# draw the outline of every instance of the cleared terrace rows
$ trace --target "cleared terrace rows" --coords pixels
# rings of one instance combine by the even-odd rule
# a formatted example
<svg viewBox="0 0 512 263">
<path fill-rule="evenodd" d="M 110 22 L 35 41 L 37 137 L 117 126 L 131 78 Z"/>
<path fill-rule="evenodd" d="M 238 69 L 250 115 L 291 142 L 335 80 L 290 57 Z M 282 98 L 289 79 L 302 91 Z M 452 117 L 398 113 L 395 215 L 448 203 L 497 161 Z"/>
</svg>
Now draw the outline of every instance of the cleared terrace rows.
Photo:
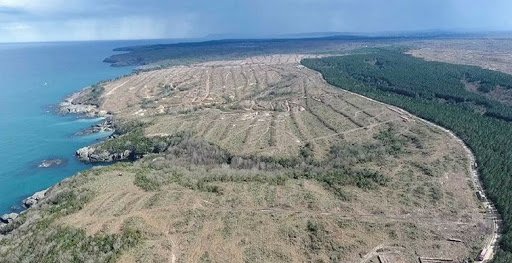
<svg viewBox="0 0 512 263">
<path fill-rule="evenodd" d="M 290 255 L 290 262 L 303 262 L 305 245 L 312 240 L 307 225 L 309 221 L 321 223 L 326 229 L 324 243 L 327 249 L 343 247 L 340 262 L 358 262 L 366 259 L 376 261 L 377 254 L 393 262 L 413 262 L 420 256 L 453 258 L 460 261 L 481 243 L 488 231 L 487 224 L 470 183 L 466 168 L 468 162 L 460 145 L 444 133 L 395 108 L 381 104 L 327 85 L 319 74 L 302 67 L 299 63 L 302 56 L 269 56 L 237 61 L 220 61 L 151 71 L 107 84 L 102 107 L 114 112 L 121 119 L 146 121 L 146 135 L 156 136 L 181 132 L 191 132 L 234 153 L 283 156 L 299 154 L 299 148 L 309 142 L 318 157 L 326 153 L 333 144 L 342 141 L 345 145 L 377 142 L 372 137 L 389 123 L 395 123 L 394 132 L 407 140 L 403 154 L 355 167 L 378 171 L 389 179 L 388 185 L 370 190 L 348 185 L 342 190 L 350 199 L 339 198 L 321 182 L 301 179 L 288 180 L 285 184 L 272 185 L 266 182 L 210 182 L 222 190 L 221 194 L 191 188 L 188 181 L 166 185 L 156 192 L 146 192 L 133 184 L 137 172 L 168 175 L 175 167 L 166 156 L 149 155 L 133 165 L 140 167 L 130 172 L 111 171 L 90 182 L 90 188 L 100 193 L 81 211 L 66 218 L 66 225 L 79 226 L 91 234 L 102 232 L 118 233 L 124 224 L 133 218 L 141 219 L 151 238 L 135 250 L 126 254 L 125 262 L 143 261 L 144 252 L 160 260 L 183 262 L 198 262 L 206 250 L 218 262 L 234 261 L 243 262 L 243 255 L 254 247 L 265 253 L 279 247 L 279 255 Z M 183 171 L 191 181 L 235 173 L 227 164 L 220 167 L 189 167 Z M 259 176 L 260 170 L 235 170 Z M 388 246 L 395 255 L 379 250 Z M 306 237 L 295 243 L 290 237 Z M 452 242 L 453 237 L 465 242 Z M 280 257 L 276 262 L 285 262 Z"/>
<path fill-rule="evenodd" d="M 126 119 L 146 117 L 153 123 L 146 131 L 149 136 L 166 135 L 184 131 L 191 132 L 236 153 L 273 155 L 277 154 L 294 155 L 298 153 L 298 149 L 308 142 L 312 143 L 314 149 L 321 157 L 335 141 L 339 141 L 352 133 L 372 135 L 381 123 L 401 120 L 398 113 L 390 110 L 385 107 L 334 88 L 324 83 L 320 75 L 302 67 L 299 63 L 303 56 L 295 55 L 278 55 L 263 57 L 255 57 L 240 61 L 219 61 L 188 66 L 180 66 L 136 74 L 125 79 L 106 84 L 102 107 Z"/>
</svg>

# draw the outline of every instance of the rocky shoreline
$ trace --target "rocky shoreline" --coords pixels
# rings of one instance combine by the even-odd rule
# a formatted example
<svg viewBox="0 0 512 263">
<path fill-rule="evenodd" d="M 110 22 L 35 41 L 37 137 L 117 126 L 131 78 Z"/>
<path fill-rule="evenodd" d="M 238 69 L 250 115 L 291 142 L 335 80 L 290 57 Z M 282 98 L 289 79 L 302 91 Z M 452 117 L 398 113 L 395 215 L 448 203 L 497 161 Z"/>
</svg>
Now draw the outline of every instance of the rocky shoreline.
<svg viewBox="0 0 512 263">
<path fill-rule="evenodd" d="M 91 94 L 90 90 L 94 87 L 89 87 L 74 93 L 68 97 L 64 99 L 65 100 L 58 105 L 58 113 L 63 115 L 72 114 L 84 116 L 90 118 L 104 117 L 105 119 L 100 123 L 95 124 L 88 128 L 84 130 L 79 131 L 74 135 L 79 136 L 84 136 L 102 132 L 115 132 L 114 121 L 111 113 L 103 110 L 100 110 L 98 105 L 88 103 L 84 103 L 84 101 L 89 101 Z"/>
<path fill-rule="evenodd" d="M 106 119 L 100 123 L 95 124 L 88 128 L 80 131 L 74 134 L 77 136 L 85 136 L 97 133 L 104 132 L 113 132 L 115 131 L 113 118 L 109 116 L 110 117 L 106 117 Z"/>
<path fill-rule="evenodd" d="M 110 113 L 103 111 L 96 105 L 81 103 L 91 87 L 90 87 L 74 93 L 58 105 L 58 113 L 63 115 L 70 114 L 80 115 L 91 118 L 98 117 L 106 117 L 103 121 L 93 125 L 89 128 L 75 133 L 76 136 L 84 136 L 102 132 L 114 132 L 115 128 L 114 121 Z M 95 146 L 87 146 L 76 151 L 76 157 L 81 161 L 90 163 L 95 162 L 111 162 L 126 159 L 132 154 L 129 150 L 122 153 L 97 152 Z M 22 201 L 22 205 L 26 209 L 18 213 L 12 212 L 0 216 L 0 231 L 13 222 L 22 214 L 26 212 L 29 208 L 34 207 L 43 200 L 51 188 L 36 192 Z M 49 160 L 43 160 L 37 167 L 44 168 L 54 167 L 62 165 L 65 161 L 61 159 L 53 159 Z M 114 138 L 118 136 L 113 134 L 108 138 Z"/>
<path fill-rule="evenodd" d="M 115 133 L 115 123 L 112 114 L 108 112 L 99 109 L 98 105 L 86 104 L 80 102 L 83 101 L 88 101 L 88 96 L 90 96 L 90 91 L 91 87 L 89 87 L 73 94 L 64 100 L 59 106 L 59 112 L 62 114 L 74 114 L 83 115 L 89 117 L 105 117 L 105 120 L 99 123 L 93 125 L 90 127 L 74 134 L 78 136 L 84 136 L 96 133 L 105 132 L 112 132 L 113 134 L 106 139 L 116 139 L 119 135 Z M 131 158 L 133 152 L 129 150 L 122 151 L 124 152 L 114 153 L 100 149 L 95 144 L 78 149 L 75 153 L 76 158 L 81 161 L 87 163 L 106 163 L 124 160 Z"/>
<path fill-rule="evenodd" d="M 51 188 L 47 188 L 47 189 L 40 191 L 37 192 L 23 200 L 22 203 L 24 208 L 28 209 L 35 206 L 41 201 L 45 198 L 46 194 L 50 189 Z M 18 213 L 14 213 L 14 212 L 3 214 L 5 215 L 0 216 L 0 230 L 12 223 L 17 218 L 22 214 L 26 212 L 26 210 L 25 210 Z"/>
<path fill-rule="evenodd" d="M 74 93 L 58 105 L 58 113 L 63 115 L 70 114 L 82 115 L 89 118 L 98 117 L 105 117 L 105 119 L 100 123 L 95 124 L 84 130 L 78 132 L 74 135 L 83 136 L 101 132 L 114 132 L 114 121 L 110 114 L 104 111 L 99 110 L 98 105 L 84 104 L 76 101 L 83 101 L 84 92 L 86 92 L 87 88 L 75 93 Z M 22 201 L 22 205 L 26 209 L 18 213 L 13 212 L 4 214 L 0 216 L 0 233 L 1 235 L 3 230 L 29 209 L 36 206 L 45 198 L 48 192 L 53 187 L 51 187 L 44 190 L 36 192 Z M 66 162 L 61 159 L 51 159 L 49 160 L 44 160 L 37 166 L 40 168 L 47 168 L 60 166 Z M 79 157 L 78 152 L 83 149 L 89 149 L 93 146 L 88 146 L 77 151 L 77 156 L 82 161 L 89 162 L 93 162 L 96 155 L 93 154 L 88 158 L 92 161 L 87 161 L 87 159 Z M 97 160 L 108 159 L 105 155 L 98 155 Z M 110 159 L 115 160 L 116 156 Z"/>
<path fill-rule="evenodd" d="M 90 163 L 101 163 L 99 162 L 107 163 L 117 161 L 126 160 L 132 157 L 132 151 L 128 150 L 118 153 L 113 153 L 105 150 L 101 150 L 94 146 L 87 146 L 77 150 L 75 154 L 78 159 L 83 162 Z"/>
<path fill-rule="evenodd" d="M 89 117 L 98 117 L 106 115 L 106 112 L 100 111 L 97 105 L 84 104 L 77 102 L 79 98 L 81 98 L 83 91 L 87 89 L 74 93 L 59 104 L 58 112 L 62 114 L 74 114 L 83 115 Z"/>
<path fill-rule="evenodd" d="M 92 126 L 84 130 L 75 133 L 76 136 L 84 136 L 102 132 L 115 132 L 115 126 L 114 121 L 110 113 L 99 109 L 98 105 L 83 103 L 83 101 L 87 101 L 90 91 L 94 87 L 88 87 L 74 93 L 58 104 L 57 113 L 64 115 L 71 114 L 80 115 L 89 118 L 106 117 L 103 121 Z M 106 151 L 98 152 L 94 146 L 87 146 L 76 151 L 75 155 L 80 161 L 88 163 L 99 162 L 110 162 L 127 159 L 132 154 L 129 150 L 122 153 L 110 153 Z M 54 187 L 51 187 L 44 190 L 36 192 L 22 201 L 22 206 L 26 209 L 18 213 L 14 212 L 4 214 L 0 216 L 0 235 L 4 232 L 5 228 L 14 222 L 19 216 L 23 214 L 29 209 L 37 206 L 37 204 L 44 200 L 48 192 Z M 48 160 L 44 160 L 37 166 L 40 168 L 47 168 L 60 166 L 66 162 L 62 159 L 52 159 Z M 115 138 L 119 135 L 113 134 L 109 138 Z"/>
</svg>

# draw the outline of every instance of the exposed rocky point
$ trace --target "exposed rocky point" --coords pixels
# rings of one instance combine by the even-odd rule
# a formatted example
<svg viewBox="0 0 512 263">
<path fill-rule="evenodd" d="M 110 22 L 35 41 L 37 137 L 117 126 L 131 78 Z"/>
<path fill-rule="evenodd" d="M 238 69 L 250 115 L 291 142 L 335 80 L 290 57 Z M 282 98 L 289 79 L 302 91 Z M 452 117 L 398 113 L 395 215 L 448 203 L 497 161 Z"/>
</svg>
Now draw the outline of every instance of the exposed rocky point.
<svg viewBox="0 0 512 263">
<path fill-rule="evenodd" d="M 76 103 L 75 100 L 80 96 L 80 92 L 78 92 L 73 94 L 62 102 L 60 103 L 59 108 L 59 112 L 63 114 L 82 114 L 88 116 L 93 117 L 98 115 L 98 108 L 96 105 L 82 104 Z"/>
<path fill-rule="evenodd" d="M 74 135 L 81 136 L 89 135 L 91 134 L 103 132 L 113 132 L 114 130 L 114 123 L 111 117 L 107 118 L 102 122 L 94 125 L 84 130 L 78 132 Z"/>
<path fill-rule="evenodd" d="M 84 99 L 90 91 L 91 88 L 88 88 L 81 91 L 74 93 L 59 104 L 59 113 L 64 114 L 77 114 L 84 115 L 90 117 L 106 116 L 108 113 L 99 109 L 98 105 L 93 104 Z"/>
<path fill-rule="evenodd" d="M 10 214 L 5 214 L 0 217 L 0 221 L 6 224 L 8 224 L 12 222 L 14 220 L 20 215 L 16 213 L 8 213 Z"/>
<path fill-rule="evenodd" d="M 46 190 L 40 191 L 35 193 L 31 196 L 23 200 L 23 205 L 27 208 L 29 208 L 35 205 L 36 204 L 45 197 L 45 195 L 48 190 L 47 188 Z"/>
<path fill-rule="evenodd" d="M 76 155 L 80 161 L 91 163 L 104 162 L 110 162 L 124 160 L 129 159 L 133 151 L 128 150 L 118 153 L 113 153 L 105 150 L 101 150 L 93 146 L 87 146 L 80 149 L 76 151 Z"/>
</svg>

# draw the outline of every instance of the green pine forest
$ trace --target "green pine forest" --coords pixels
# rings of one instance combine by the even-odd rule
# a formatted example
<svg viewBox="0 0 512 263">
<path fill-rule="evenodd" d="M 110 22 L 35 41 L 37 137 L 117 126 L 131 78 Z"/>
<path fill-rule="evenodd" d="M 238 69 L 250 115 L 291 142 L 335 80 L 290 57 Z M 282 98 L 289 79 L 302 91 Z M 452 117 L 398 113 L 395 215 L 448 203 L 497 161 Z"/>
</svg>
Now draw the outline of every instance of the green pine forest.
<svg viewBox="0 0 512 263">
<path fill-rule="evenodd" d="M 332 85 L 373 98 L 377 100 L 403 108 L 416 115 L 450 129 L 466 142 L 476 156 L 480 175 L 489 198 L 495 203 L 503 219 L 503 236 L 494 262 L 512 262 L 512 108 L 492 98 L 489 93 L 498 88 L 505 90 L 512 89 L 512 75 L 470 66 L 427 61 L 404 54 L 401 48 L 362 49 L 357 53 L 345 56 L 303 60 L 302 64 L 323 74 L 324 78 Z M 477 88 L 471 90 L 468 85 Z"/>
</svg>

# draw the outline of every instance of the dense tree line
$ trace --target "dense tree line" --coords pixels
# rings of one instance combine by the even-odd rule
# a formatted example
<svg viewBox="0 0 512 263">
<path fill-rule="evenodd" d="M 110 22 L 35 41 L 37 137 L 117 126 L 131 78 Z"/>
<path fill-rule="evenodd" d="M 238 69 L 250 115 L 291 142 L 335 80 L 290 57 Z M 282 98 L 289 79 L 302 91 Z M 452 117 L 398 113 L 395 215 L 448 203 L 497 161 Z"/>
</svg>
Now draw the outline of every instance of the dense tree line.
<svg viewBox="0 0 512 263">
<path fill-rule="evenodd" d="M 512 88 L 512 76 L 505 74 L 476 67 L 435 62 L 429 62 L 406 55 L 396 50 L 382 49 L 374 49 L 367 53 L 338 57 L 302 60 L 305 66 L 320 71 L 328 82 L 334 85 L 405 109 L 423 118 L 436 123 L 453 131 L 466 142 L 476 155 L 480 174 L 489 197 L 496 205 L 503 218 L 503 235 L 495 262 L 512 262 L 512 116 L 512 108 L 490 99 L 481 94 L 467 90 L 463 82 L 476 83 L 480 92 L 488 92 L 499 86 L 507 89 Z"/>
<path fill-rule="evenodd" d="M 241 39 L 217 40 L 198 42 L 191 42 L 168 44 L 147 45 L 118 48 L 113 50 L 123 52 L 123 53 L 113 55 L 105 59 L 104 62 L 109 63 L 115 66 L 140 65 L 145 65 L 159 62 L 170 65 L 195 62 L 217 60 L 222 60 L 230 58 L 244 58 L 252 56 L 275 54 L 298 53 L 325 52 L 340 52 L 363 44 L 372 45 L 392 41 L 399 41 L 404 40 L 390 37 L 339 36 L 319 38 L 270 39 Z"/>
</svg>

